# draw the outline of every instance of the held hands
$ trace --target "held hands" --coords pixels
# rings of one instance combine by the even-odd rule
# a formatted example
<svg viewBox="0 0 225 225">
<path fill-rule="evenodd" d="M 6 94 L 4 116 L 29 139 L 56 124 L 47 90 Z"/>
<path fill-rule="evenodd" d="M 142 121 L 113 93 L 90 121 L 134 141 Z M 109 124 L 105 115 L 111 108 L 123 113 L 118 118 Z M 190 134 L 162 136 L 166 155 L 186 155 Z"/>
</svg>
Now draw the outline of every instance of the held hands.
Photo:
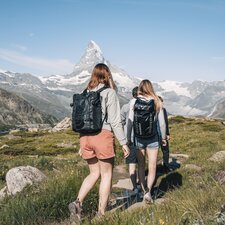
<svg viewBox="0 0 225 225">
<path fill-rule="evenodd" d="M 124 158 L 127 158 L 129 155 L 130 154 L 130 150 L 128 146 L 126 145 L 124 145 L 123 144 L 122 149 L 124 153 Z"/>
<path fill-rule="evenodd" d="M 166 146 L 167 144 L 167 143 L 166 139 L 162 139 L 162 146 Z"/>
</svg>

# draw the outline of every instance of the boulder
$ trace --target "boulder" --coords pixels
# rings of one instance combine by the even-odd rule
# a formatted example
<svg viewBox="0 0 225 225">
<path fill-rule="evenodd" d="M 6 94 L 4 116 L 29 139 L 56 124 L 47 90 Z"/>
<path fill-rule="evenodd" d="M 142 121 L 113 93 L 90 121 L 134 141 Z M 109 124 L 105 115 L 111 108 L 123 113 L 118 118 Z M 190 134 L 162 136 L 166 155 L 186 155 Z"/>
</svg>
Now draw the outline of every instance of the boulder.
<svg viewBox="0 0 225 225">
<path fill-rule="evenodd" d="M 215 180 L 221 184 L 225 184 L 225 171 L 218 171 L 215 176 Z"/>
<path fill-rule="evenodd" d="M 28 128 L 28 132 L 38 132 L 39 130 L 39 128 Z"/>
<path fill-rule="evenodd" d="M 56 132 L 67 129 L 72 127 L 72 119 L 68 117 L 65 117 L 65 118 L 54 127 L 53 126 L 52 132 Z"/>
<path fill-rule="evenodd" d="M 29 166 L 19 166 L 21 167 L 16 167 L 9 170 L 6 175 L 6 180 L 8 192 L 9 195 L 14 195 L 18 192 L 22 191 L 27 185 L 33 185 L 38 183 L 45 179 L 46 177 L 41 171 L 36 168 Z"/>
<path fill-rule="evenodd" d="M 210 161 L 219 162 L 221 162 L 225 160 L 225 151 L 218 151 L 220 152 L 216 152 L 213 156 L 209 158 Z"/>
</svg>

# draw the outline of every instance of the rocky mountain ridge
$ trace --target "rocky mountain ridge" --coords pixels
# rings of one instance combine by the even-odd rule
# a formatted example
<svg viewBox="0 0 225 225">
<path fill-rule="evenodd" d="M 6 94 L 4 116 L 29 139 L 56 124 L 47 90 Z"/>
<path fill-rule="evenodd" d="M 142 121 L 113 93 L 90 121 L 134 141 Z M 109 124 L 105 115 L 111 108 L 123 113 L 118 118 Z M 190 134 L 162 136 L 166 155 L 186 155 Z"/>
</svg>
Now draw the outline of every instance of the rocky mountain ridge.
<svg viewBox="0 0 225 225">
<path fill-rule="evenodd" d="M 11 92 L 13 92 L 22 97 L 32 105 L 37 106 L 40 111 L 53 115 L 59 119 L 62 119 L 66 116 L 71 116 L 71 111 L 70 104 L 74 93 L 80 92 L 86 87 L 91 75 L 91 72 L 95 64 L 102 62 L 108 65 L 112 73 L 115 82 L 118 88 L 118 94 L 122 105 L 127 102 L 128 102 L 131 97 L 131 90 L 140 83 L 141 78 L 136 78 L 129 75 L 123 69 L 111 64 L 108 60 L 104 58 L 103 54 L 99 46 L 92 40 L 88 45 L 84 53 L 78 63 L 74 65 L 74 69 L 70 74 L 62 75 L 54 75 L 47 77 L 36 77 L 30 74 L 24 74 L 14 73 L 7 71 L 0 71 L 0 87 Z M 204 116 L 225 118 L 225 111 L 221 104 L 225 99 L 225 81 L 218 81 L 210 82 L 197 80 L 190 83 L 173 81 L 165 80 L 167 81 L 153 82 L 154 87 L 157 93 L 163 97 L 165 106 L 170 114 L 186 116 Z"/>
<path fill-rule="evenodd" d="M 57 122 L 57 119 L 54 117 L 41 112 L 33 107 L 32 105 L 20 97 L 5 90 L 0 88 L 0 127 L 14 126 L 28 124 L 48 124 L 52 125 Z"/>
</svg>

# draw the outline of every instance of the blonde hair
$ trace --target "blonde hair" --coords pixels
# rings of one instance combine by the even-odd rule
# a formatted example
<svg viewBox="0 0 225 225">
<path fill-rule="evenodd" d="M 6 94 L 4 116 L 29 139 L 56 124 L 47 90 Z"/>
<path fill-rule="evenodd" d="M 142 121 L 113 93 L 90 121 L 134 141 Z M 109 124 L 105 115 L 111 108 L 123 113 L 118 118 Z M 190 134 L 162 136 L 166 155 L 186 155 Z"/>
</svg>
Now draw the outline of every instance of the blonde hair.
<svg viewBox="0 0 225 225">
<path fill-rule="evenodd" d="M 116 86 L 114 82 L 110 71 L 107 65 L 106 65 L 102 63 L 98 63 L 94 68 L 92 72 L 91 78 L 89 82 L 87 87 L 88 89 L 92 89 L 99 85 L 99 83 L 101 83 L 108 87 L 113 88 L 111 89 L 116 89 Z"/>
<path fill-rule="evenodd" d="M 138 90 L 138 94 L 142 95 L 143 96 L 147 97 L 151 96 L 154 100 L 156 111 L 159 112 L 162 107 L 162 103 L 159 98 L 156 94 L 153 87 L 152 83 L 149 80 L 145 79 L 147 80 L 142 80 L 140 84 L 139 85 Z"/>
</svg>

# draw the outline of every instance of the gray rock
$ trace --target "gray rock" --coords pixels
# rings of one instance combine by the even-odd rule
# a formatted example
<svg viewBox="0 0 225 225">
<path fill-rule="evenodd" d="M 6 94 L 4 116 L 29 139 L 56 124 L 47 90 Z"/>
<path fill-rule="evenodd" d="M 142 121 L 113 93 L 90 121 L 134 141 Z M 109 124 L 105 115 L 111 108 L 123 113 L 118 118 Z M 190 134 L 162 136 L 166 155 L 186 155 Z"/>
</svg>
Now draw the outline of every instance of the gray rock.
<svg viewBox="0 0 225 225">
<path fill-rule="evenodd" d="M 28 128 L 28 132 L 38 132 L 40 130 L 37 128 Z"/>
<path fill-rule="evenodd" d="M 185 167 L 186 169 L 200 172 L 202 169 L 202 168 L 196 165 L 192 164 L 186 164 Z"/>
<path fill-rule="evenodd" d="M 6 175 L 6 181 L 9 195 L 14 195 L 18 192 L 22 191 L 27 185 L 33 185 L 38 183 L 45 179 L 46 177 L 41 171 L 36 168 L 29 166 L 19 166 L 21 167 L 16 167 L 9 170 Z"/>
<path fill-rule="evenodd" d="M 209 159 L 210 161 L 219 162 L 221 162 L 225 160 L 225 151 L 220 151 L 216 153 L 211 157 Z"/>
<path fill-rule="evenodd" d="M 4 197 L 8 194 L 7 190 L 7 186 L 6 186 L 0 190 L 0 202 L 3 198 L 4 200 Z"/>
<path fill-rule="evenodd" d="M 188 159 L 189 157 L 189 155 L 185 154 L 177 154 L 173 153 L 175 154 L 172 153 L 171 152 L 170 157 L 180 159 L 185 158 L 183 159 Z"/>
<path fill-rule="evenodd" d="M 225 171 L 218 171 L 214 178 L 215 178 L 215 180 L 221 184 L 225 184 Z"/>
<path fill-rule="evenodd" d="M 56 147 L 61 148 L 71 148 L 75 147 L 73 143 L 60 143 L 56 145 Z"/>
<path fill-rule="evenodd" d="M 5 144 L 4 145 L 0 147 L 0 149 L 8 148 L 9 146 Z"/>
<path fill-rule="evenodd" d="M 71 118 L 67 117 L 65 117 L 65 118 L 54 127 L 53 126 L 52 132 L 56 132 L 70 128 L 72 126 L 72 122 Z"/>
<path fill-rule="evenodd" d="M 115 188 L 123 188 L 128 190 L 132 190 L 133 188 L 133 186 L 130 178 L 125 178 L 127 179 L 122 179 L 118 180 L 118 182 L 112 186 Z"/>
</svg>

